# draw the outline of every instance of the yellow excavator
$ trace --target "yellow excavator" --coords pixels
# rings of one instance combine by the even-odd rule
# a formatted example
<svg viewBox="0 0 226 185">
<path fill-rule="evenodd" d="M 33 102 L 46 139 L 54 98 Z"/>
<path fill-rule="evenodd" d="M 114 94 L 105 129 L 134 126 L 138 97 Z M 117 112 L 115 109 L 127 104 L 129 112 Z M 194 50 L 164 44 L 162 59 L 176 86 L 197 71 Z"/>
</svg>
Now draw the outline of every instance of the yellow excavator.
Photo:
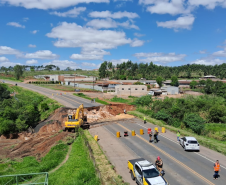
<svg viewBox="0 0 226 185">
<path fill-rule="evenodd" d="M 82 103 L 78 108 L 77 107 L 76 113 L 72 114 L 68 114 L 67 119 L 67 121 L 65 121 L 65 124 L 63 129 L 64 131 L 69 130 L 67 131 L 75 132 L 75 128 L 86 126 L 88 126 L 87 123 L 87 118 L 84 114 L 84 107 Z M 81 115 L 80 113 L 81 110 Z"/>
</svg>

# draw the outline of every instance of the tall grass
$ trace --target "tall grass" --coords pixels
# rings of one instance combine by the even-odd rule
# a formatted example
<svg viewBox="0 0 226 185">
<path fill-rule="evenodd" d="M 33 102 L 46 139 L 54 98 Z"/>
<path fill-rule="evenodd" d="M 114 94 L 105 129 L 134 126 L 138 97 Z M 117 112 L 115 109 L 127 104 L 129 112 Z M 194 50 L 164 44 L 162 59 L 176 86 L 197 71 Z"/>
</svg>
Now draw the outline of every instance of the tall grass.
<svg viewBox="0 0 226 185">
<path fill-rule="evenodd" d="M 36 173 L 43 172 L 47 172 L 59 165 L 64 159 L 67 153 L 68 149 L 69 148 L 67 144 L 62 143 L 57 145 L 53 146 L 46 156 L 42 157 L 40 162 L 36 160 L 36 158 L 31 156 L 27 157 L 24 157 L 22 162 L 18 162 L 13 160 L 11 160 L 8 162 L 4 163 L 0 163 L 0 176 L 2 175 L 21 174 Z M 2 178 L 0 178 L 0 184 L 2 184 L 6 183 L 6 179 Z M 27 178 L 32 178 L 28 176 Z"/>
<path fill-rule="evenodd" d="M 73 93 L 73 95 L 83 98 L 90 100 L 94 99 L 92 98 L 91 98 L 86 95 L 82 93 Z M 95 102 L 106 105 L 110 104 L 108 102 L 98 99 L 100 98 L 95 98 Z"/>
<path fill-rule="evenodd" d="M 78 136 L 75 141 L 72 145 L 72 150 L 71 152 L 68 160 L 63 166 L 53 173 L 49 175 L 49 184 L 54 185 L 60 185 L 58 184 L 67 185 L 100 185 L 100 180 L 96 177 L 95 170 L 95 169 L 91 160 L 90 161 L 88 150 L 84 143 L 82 138 L 80 137 L 82 136 Z"/>
</svg>

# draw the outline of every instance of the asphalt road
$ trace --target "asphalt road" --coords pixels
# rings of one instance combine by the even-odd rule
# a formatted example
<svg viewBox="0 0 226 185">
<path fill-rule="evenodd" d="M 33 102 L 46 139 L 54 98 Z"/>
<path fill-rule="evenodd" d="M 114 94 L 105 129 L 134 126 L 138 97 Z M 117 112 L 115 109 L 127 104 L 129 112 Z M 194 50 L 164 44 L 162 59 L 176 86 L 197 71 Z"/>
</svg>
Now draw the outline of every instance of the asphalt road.
<svg viewBox="0 0 226 185">
<path fill-rule="evenodd" d="M 39 93 L 47 96 L 50 98 L 54 99 L 60 103 L 67 107 L 76 108 L 80 106 L 82 103 L 84 106 L 85 107 L 92 107 L 99 106 L 102 104 L 96 103 L 91 103 L 91 101 L 86 99 L 82 98 L 72 95 L 69 93 L 65 93 L 61 91 L 49 89 L 30 84 L 25 84 L 23 83 L 6 80 L 4 80 L 5 82 L 6 83 L 15 85 L 17 83 L 19 87 L 22 87 Z M 1 81 L 3 81 L 2 79 Z"/>
<path fill-rule="evenodd" d="M 226 185 L 226 169 L 222 167 L 220 173 L 221 177 L 217 180 L 213 180 L 213 162 L 212 162 L 193 152 L 188 152 L 184 151 L 182 147 L 177 143 L 171 141 L 159 135 L 159 143 L 149 143 L 149 138 L 145 128 L 148 128 L 148 125 L 143 126 L 144 125 L 142 121 L 138 119 L 134 119 L 128 123 L 128 120 L 122 121 L 118 121 L 117 124 L 113 124 L 104 126 L 110 133 L 115 134 L 119 130 L 122 136 L 125 130 L 132 131 L 130 130 L 135 130 L 137 136 L 131 136 L 130 131 L 128 137 L 121 137 L 120 140 L 122 142 L 140 157 L 142 157 L 154 163 L 155 159 L 159 156 L 161 157 L 164 163 L 163 168 L 165 171 L 165 177 L 168 182 L 172 185 L 209 185 Z M 139 132 L 140 129 L 144 129 L 145 133 L 144 135 L 140 135 Z M 142 124 L 142 128 L 140 125 Z"/>
</svg>

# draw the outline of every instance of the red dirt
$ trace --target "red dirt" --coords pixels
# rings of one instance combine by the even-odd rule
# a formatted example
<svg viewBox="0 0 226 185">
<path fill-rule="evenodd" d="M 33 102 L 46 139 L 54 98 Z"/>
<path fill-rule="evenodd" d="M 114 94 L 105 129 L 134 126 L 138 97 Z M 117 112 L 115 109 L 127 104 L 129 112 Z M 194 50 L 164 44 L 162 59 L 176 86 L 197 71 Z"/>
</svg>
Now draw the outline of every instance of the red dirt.
<svg viewBox="0 0 226 185">
<path fill-rule="evenodd" d="M 64 121 L 66 120 L 68 113 L 76 112 L 76 109 L 74 109 L 63 107 L 65 108 L 60 108 L 55 111 L 47 120 L 43 122 L 38 124 L 34 130 L 37 133 L 32 133 L 24 132 L 16 134 L 11 134 L 0 137 L 0 158 L 9 158 L 13 159 L 16 158 L 20 158 L 28 156 L 34 156 L 38 159 L 46 155 L 53 146 L 60 140 L 64 140 L 69 133 L 67 132 L 61 132 L 64 125 Z M 118 115 L 124 112 L 124 110 L 129 111 L 134 109 L 134 106 L 123 104 L 115 104 L 110 105 L 98 107 L 86 108 L 84 111 L 88 118 L 88 122 L 92 124 L 94 122 L 101 120 L 103 121 L 108 119 L 131 119 L 123 115 Z"/>
</svg>

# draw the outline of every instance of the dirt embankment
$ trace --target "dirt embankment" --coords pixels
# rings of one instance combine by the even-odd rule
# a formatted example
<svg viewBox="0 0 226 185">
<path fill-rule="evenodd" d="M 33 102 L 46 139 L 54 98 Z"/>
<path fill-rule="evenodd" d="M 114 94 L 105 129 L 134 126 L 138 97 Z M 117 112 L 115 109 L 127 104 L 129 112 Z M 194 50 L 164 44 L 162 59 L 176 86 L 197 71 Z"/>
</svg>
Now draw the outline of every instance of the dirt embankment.
<svg viewBox="0 0 226 185">
<path fill-rule="evenodd" d="M 76 109 L 73 109 L 65 107 L 64 108 L 60 108 L 55 111 L 47 120 L 38 124 L 34 129 L 29 129 L 34 133 L 25 132 L 17 134 L 12 134 L 0 137 L 0 158 L 9 158 L 13 159 L 16 158 L 20 158 L 28 156 L 34 156 L 38 159 L 46 155 L 53 146 L 60 140 L 65 140 L 69 133 L 67 132 L 62 132 L 63 127 L 64 125 L 64 121 L 66 121 L 68 113 L 76 112 Z M 120 104 L 111 104 L 111 105 L 96 107 L 89 108 L 85 108 L 84 113 L 87 117 L 87 120 L 90 125 L 94 124 L 98 122 L 103 122 L 111 120 L 128 119 L 134 117 L 126 114 L 123 114 L 124 110 L 129 111 L 134 109 L 134 107 L 130 105 Z"/>
</svg>

